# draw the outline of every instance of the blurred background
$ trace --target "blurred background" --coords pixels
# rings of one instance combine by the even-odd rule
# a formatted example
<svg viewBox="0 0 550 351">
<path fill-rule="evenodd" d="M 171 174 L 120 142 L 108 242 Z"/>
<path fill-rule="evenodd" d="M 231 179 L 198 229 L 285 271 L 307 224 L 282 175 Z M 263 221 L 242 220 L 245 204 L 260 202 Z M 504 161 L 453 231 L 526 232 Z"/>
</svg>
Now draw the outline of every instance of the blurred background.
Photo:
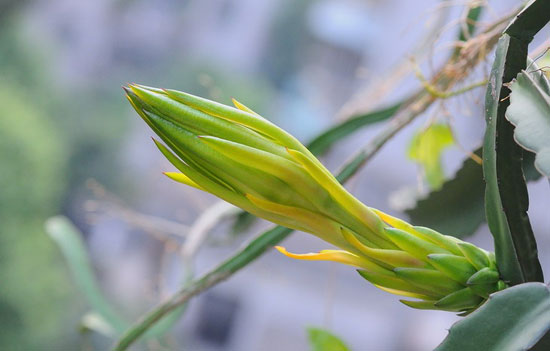
<svg viewBox="0 0 550 351">
<path fill-rule="evenodd" d="M 173 169 L 149 140 L 152 133 L 127 103 L 120 86 L 132 82 L 181 90 L 229 104 L 232 96 L 305 141 L 346 117 L 352 95 L 370 88 L 362 109 L 390 105 L 420 86 L 417 78 L 409 73 L 388 92 L 377 88 L 411 56 L 428 76 L 448 55 L 464 14 L 466 1 L 344 0 L 162 0 L 155 1 L 133 0 L 0 0 L 0 350 L 105 350 L 114 342 L 95 330 L 89 306 L 53 240 L 43 230 L 47 217 L 64 213 L 80 228 L 103 294 L 123 320 L 132 322 L 192 277 L 213 267 L 270 224 L 258 221 L 243 229 L 234 227 L 234 210 L 201 192 L 170 181 L 161 172 Z M 294 261 L 272 251 L 225 282 L 194 299 L 164 338 L 153 338 L 135 345 L 134 350 L 195 350 L 199 351 L 308 350 L 306 327 L 323 327 L 341 337 L 352 350 L 428 350 L 437 346 L 457 317 L 447 312 L 417 311 L 400 304 L 397 297 L 386 293 L 363 281 L 352 268 L 330 263 Z M 407 147 L 415 132 L 433 118 L 451 120 L 456 143 L 443 154 L 444 175 L 452 176 L 470 151 L 480 146 L 483 133 L 483 88 L 435 105 L 388 143 L 346 187 L 367 205 L 406 218 L 402 211 L 424 187 L 417 164 L 407 157 Z M 364 129 L 332 148 L 321 160 L 333 171 L 383 128 L 383 124 Z M 546 179 L 530 183 L 532 223 L 536 234 L 550 228 L 547 204 L 549 193 Z M 307 234 L 297 232 L 283 243 L 292 252 L 308 252 L 326 248 L 326 244 Z M 518 0 L 490 1 L 480 21 L 489 23 L 519 4 Z M 493 249 L 490 235 L 484 224 L 472 240 L 485 249 Z M 491 54 L 472 79 L 485 78 L 491 63 Z M 195 246 L 185 245 L 189 233 L 201 233 Z M 550 268 L 550 254 L 541 250 L 543 268 Z M 549 248 L 550 241 L 539 234 L 539 248 Z M 418 45 L 428 36 L 428 45 Z"/>
</svg>

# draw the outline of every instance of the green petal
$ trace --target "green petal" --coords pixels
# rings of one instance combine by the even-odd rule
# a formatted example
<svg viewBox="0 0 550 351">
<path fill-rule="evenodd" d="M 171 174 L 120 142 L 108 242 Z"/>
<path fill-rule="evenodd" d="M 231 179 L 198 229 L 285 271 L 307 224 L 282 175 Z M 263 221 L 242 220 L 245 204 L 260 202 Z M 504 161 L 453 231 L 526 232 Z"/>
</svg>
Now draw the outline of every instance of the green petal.
<svg viewBox="0 0 550 351">
<path fill-rule="evenodd" d="M 439 294 L 441 296 L 452 293 L 463 288 L 463 286 L 452 280 L 440 272 L 435 270 L 416 268 L 395 268 L 394 271 L 397 276 L 410 283 L 420 288 Z"/>
<path fill-rule="evenodd" d="M 248 113 L 253 114 L 259 117 L 260 117 L 264 118 L 258 114 L 251 109 L 235 99 L 236 98 L 232 98 L 232 101 L 235 107 L 240 110 Z"/>
<path fill-rule="evenodd" d="M 298 223 L 305 229 L 299 229 L 315 235 L 328 242 L 343 249 L 347 249 L 350 245 L 341 236 L 338 224 L 327 217 L 318 213 L 304 209 L 280 204 L 261 198 L 255 196 L 251 194 L 246 194 L 247 199 L 263 211 L 273 213 L 285 218 L 292 223 Z M 282 224 L 285 226 L 289 226 L 289 224 Z"/>
<path fill-rule="evenodd" d="M 305 205 L 304 199 L 297 197 L 295 193 L 291 191 L 279 191 L 283 188 L 289 188 L 280 179 L 260 171 L 238 163 L 220 153 L 210 147 L 200 140 L 197 136 L 174 124 L 153 114 L 145 112 L 158 130 L 157 134 L 187 163 L 194 168 L 212 177 L 216 177 L 221 179 L 232 187 L 242 193 L 248 193 L 272 199 L 275 201 L 287 204 Z"/>
<path fill-rule="evenodd" d="M 498 285 L 497 283 L 494 283 L 490 284 L 484 284 L 472 285 L 468 286 L 472 291 L 475 294 L 485 299 L 488 299 L 491 294 L 498 291 Z"/>
<path fill-rule="evenodd" d="M 393 274 L 393 272 L 389 271 L 386 273 L 380 272 L 376 272 L 364 270 L 358 270 L 358 273 L 365 279 L 371 283 L 380 287 L 415 294 L 418 296 L 422 296 L 422 298 L 430 299 L 435 298 L 440 298 L 443 294 L 434 293 L 433 291 L 426 290 L 418 287 L 403 280 Z"/>
<path fill-rule="evenodd" d="M 230 141 L 208 136 L 201 136 L 200 140 L 220 153 L 244 166 L 251 167 L 276 177 L 284 182 L 283 187 L 277 190 L 284 192 L 288 192 L 290 187 L 300 195 L 301 199 L 296 198 L 294 202 L 312 210 L 324 210 L 317 204 L 322 204 L 330 200 L 329 194 L 321 187 L 307 174 L 302 166 L 292 161 L 264 151 Z"/>
<path fill-rule="evenodd" d="M 392 241 L 400 248 L 415 257 L 421 260 L 426 261 L 429 254 L 436 253 L 440 253 L 449 254 L 450 252 L 430 242 L 421 239 L 409 233 L 399 229 L 393 228 L 385 228 L 385 232 L 387 237 Z"/>
<path fill-rule="evenodd" d="M 289 154 L 298 162 L 303 165 L 309 174 L 330 193 L 330 194 L 343 208 L 351 213 L 357 219 L 366 225 L 373 233 L 381 238 L 384 243 L 381 233 L 383 233 L 383 224 L 379 217 L 371 210 L 349 193 L 332 175 L 328 170 L 302 153 L 296 150 L 288 149 Z M 374 241 L 378 239 L 369 237 L 369 240 Z M 375 243 L 379 245 L 380 240 Z"/>
<path fill-rule="evenodd" d="M 206 191 L 215 195 L 233 204 L 246 210 L 252 207 L 251 206 L 248 200 L 243 195 L 238 193 L 231 188 L 221 183 L 194 169 L 180 160 L 169 150 L 165 146 L 153 139 L 156 145 L 169 161 L 172 162 L 175 167 Z"/>
<path fill-rule="evenodd" d="M 442 309 L 435 306 L 436 301 L 432 300 L 422 301 L 398 300 L 407 306 L 415 309 L 428 310 L 442 310 Z"/>
<path fill-rule="evenodd" d="M 165 175 L 169 178 L 175 181 L 195 188 L 202 191 L 206 191 L 205 189 L 193 181 L 188 177 L 185 174 L 177 172 L 164 172 Z"/>
<path fill-rule="evenodd" d="M 426 268 L 428 265 L 424 262 L 403 251 L 387 249 L 378 249 L 369 247 L 361 242 L 351 231 L 346 228 L 342 227 L 342 234 L 345 240 L 347 241 L 364 255 L 388 265 L 392 268 L 399 267 L 403 267 Z"/>
<path fill-rule="evenodd" d="M 372 284 L 376 287 L 384 291 L 395 295 L 408 297 L 420 299 L 425 299 L 430 300 L 433 299 L 425 295 L 415 293 L 411 293 L 411 292 L 384 287 L 380 285 Z"/>
<path fill-rule="evenodd" d="M 474 268 L 466 258 L 458 256 L 446 254 L 428 254 L 429 263 L 433 266 L 438 270 L 446 275 L 450 278 L 462 284 L 466 284 L 466 283 L 471 276 L 476 273 L 476 269 Z"/>
<path fill-rule="evenodd" d="M 498 272 L 487 267 L 486 267 L 477 272 L 470 277 L 466 283 L 468 285 L 478 285 L 496 283 L 499 281 L 499 274 Z"/>
<path fill-rule="evenodd" d="M 138 86 L 132 86 L 132 92 L 146 104 L 146 109 L 162 118 L 166 119 L 197 135 L 209 135 L 233 141 L 276 154 L 282 157 L 288 157 L 285 148 L 264 137 L 256 132 L 239 124 L 233 123 L 222 118 L 210 115 L 204 112 L 176 101 L 165 94 L 161 94 L 144 89 Z"/>
<path fill-rule="evenodd" d="M 280 144 L 289 147 L 304 148 L 295 138 L 267 120 L 259 117 L 253 114 L 205 99 L 182 92 L 168 89 L 164 91 L 173 99 L 181 103 L 202 111 L 208 114 L 234 122 L 245 126 L 272 138 L 273 139 L 279 141 Z"/>
<path fill-rule="evenodd" d="M 187 175 L 190 171 L 191 167 L 187 164 L 182 161 L 175 155 L 163 145 L 155 139 L 153 139 L 154 143 L 161 152 L 168 160 L 173 165 L 179 170 L 183 173 Z M 212 174 L 206 170 L 201 170 L 202 175 L 205 177 L 221 186 L 226 188 L 233 192 L 237 192 L 237 190 L 227 183 L 218 177 Z M 184 159 L 187 158 L 185 154 L 181 153 Z M 194 160 L 188 159 L 188 162 L 191 162 L 192 165 Z"/>
<path fill-rule="evenodd" d="M 462 253 L 458 246 L 459 240 L 453 237 L 443 235 L 432 229 L 418 226 L 414 226 L 413 229 L 414 232 L 411 234 L 414 234 L 425 240 L 430 241 L 438 246 L 444 248 L 452 253 L 452 254 L 462 256 Z"/>
<path fill-rule="evenodd" d="M 476 307 L 483 302 L 483 298 L 474 294 L 470 288 L 465 288 L 460 290 L 446 296 L 435 303 L 435 306 L 446 310 L 453 311 L 461 311 L 471 309 Z"/>
<path fill-rule="evenodd" d="M 476 269 L 480 270 L 491 265 L 488 257 L 485 252 L 474 245 L 466 242 L 458 243 L 459 248 L 464 256 L 465 256 Z"/>
</svg>

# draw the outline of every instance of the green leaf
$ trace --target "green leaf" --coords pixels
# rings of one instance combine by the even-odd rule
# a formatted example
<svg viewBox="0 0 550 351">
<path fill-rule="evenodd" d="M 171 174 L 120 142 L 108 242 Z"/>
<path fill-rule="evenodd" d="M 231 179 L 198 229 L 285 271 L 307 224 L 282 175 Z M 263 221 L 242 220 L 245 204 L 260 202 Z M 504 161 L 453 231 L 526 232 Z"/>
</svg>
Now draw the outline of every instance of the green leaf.
<svg viewBox="0 0 550 351">
<path fill-rule="evenodd" d="M 249 213 L 244 211 L 240 211 L 234 216 L 234 220 L 231 226 L 230 233 L 233 236 L 237 236 L 244 233 L 254 223 L 257 218 Z"/>
<path fill-rule="evenodd" d="M 444 183 L 441 188 L 432 192 L 425 198 L 419 200 L 414 208 L 405 211 L 410 217 L 411 224 L 425 226 L 436 230 L 447 235 L 463 238 L 472 234 L 485 219 L 484 204 L 484 194 L 485 184 L 481 165 L 470 158 L 464 161 L 462 167 L 453 178 Z M 474 152 L 477 156 L 481 156 L 481 148 Z"/>
<path fill-rule="evenodd" d="M 550 291 L 546 285 L 541 283 L 525 283 L 504 290 L 491 295 L 486 303 L 467 317 L 452 326 L 446 339 L 435 349 L 439 351 L 507 351 L 526 350 L 533 346 L 550 328 Z"/>
<path fill-rule="evenodd" d="M 484 176 L 487 183 L 485 203 L 488 223 L 495 240 L 495 250 L 498 267 L 504 279 L 513 285 L 529 281 L 543 281 L 542 271 L 537 255 L 536 243 L 527 213 L 528 207 L 528 195 L 522 168 L 523 151 L 515 142 L 513 137 L 514 127 L 506 119 L 504 115 L 509 103 L 509 89 L 502 86 L 503 82 L 510 81 L 526 66 L 528 43 L 504 33 L 497 45 L 495 61 L 491 73 L 486 96 L 486 117 L 487 127 L 484 140 L 483 153 L 483 166 Z"/>
<path fill-rule="evenodd" d="M 84 316 L 82 321 L 83 327 L 94 330 L 108 336 L 114 336 L 119 335 L 129 327 L 129 323 L 125 321 L 116 313 L 114 309 L 106 299 L 100 289 L 94 274 L 90 259 L 82 239 L 82 235 L 79 231 L 66 217 L 61 216 L 57 216 L 49 219 L 46 223 L 46 231 L 57 244 L 62 252 L 77 284 L 89 303 L 93 310 Z M 145 333 L 145 338 L 152 338 L 160 336 L 167 332 L 179 319 L 185 310 L 187 305 L 183 305 L 170 313 L 160 322 Z"/>
<path fill-rule="evenodd" d="M 482 166 L 469 157 L 463 164 L 454 177 L 446 181 L 440 189 L 430 192 L 425 198 L 419 199 L 414 207 L 404 212 L 409 215 L 411 224 L 425 226 L 436 230 L 442 233 L 459 238 L 463 238 L 473 235 L 480 225 L 486 221 L 484 202 L 484 196 L 485 182 L 483 178 Z M 534 167 L 534 153 L 524 151 L 523 164 L 524 175 L 527 181 L 536 181 L 542 176 Z M 481 157 L 481 147 L 473 152 L 477 156 Z"/>
<path fill-rule="evenodd" d="M 473 35 L 477 25 L 479 18 L 482 13 L 484 8 L 482 4 L 474 2 L 471 2 L 472 6 L 469 10 L 466 17 L 466 28 L 462 28 L 460 29 L 458 41 L 466 41 L 469 36 Z"/>
<path fill-rule="evenodd" d="M 546 0 L 532 0 L 518 15 L 507 28 L 497 44 L 495 59 L 491 73 L 486 96 L 486 117 L 487 127 L 485 135 L 483 153 L 484 157 L 483 168 L 486 181 L 486 210 L 488 223 L 495 240 L 496 260 L 503 278 L 513 285 L 528 281 L 543 281 L 542 269 L 538 260 L 536 243 L 527 213 L 528 207 L 528 195 L 522 170 L 522 149 L 514 142 L 514 127 L 505 117 L 505 113 L 510 103 L 508 97 L 511 91 L 502 83 L 511 81 L 526 67 L 528 47 L 535 34 L 543 28 L 550 20 L 550 2 Z"/>
<path fill-rule="evenodd" d="M 534 72 L 530 74 L 523 70 L 511 84 L 510 105 L 506 112 L 506 117 L 515 127 L 514 134 L 516 142 L 525 149 L 536 153 L 535 166 L 544 176 L 550 177 L 550 97 L 548 83 L 541 72 Z"/>
<path fill-rule="evenodd" d="M 311 351 L 348 351 L 350 350 L 346 344 L 339 338 L 333 334 L 323 329 L 311 327 L 307 328 L 309 340 L 311 347 Z"/>
<path fill-rule="evenodd" d="M 441 154 L 445 149 L 454 144 L 454 139 L 450 127 L 446 124 L 432 124 L 427 128 L 414 135 L 407 152 L 409 158 L 420 164 L 423 168 L 428 183 L 432 189 L 439 189 L 442 185 L 444 181 L 444 174 L 441 162 Z"/>
<path fill-rule="evenodd" d="M 466 26 L 461 26 L 459 30 L 458 37 L 458 41 L 464 42 L 472 35 L 473 35 L 477 27 L 479 18 L 484 10 L 484 6 L 482 4 L 474 2 L 468 2 L 469 9 L 466 18 Z M 456 58 L 460 53 L 462 48 L 458 45 L 454 50 L 452 56 Z"/>
<path fill-rule="evenodd" d="M 396 114 L 402 106 L 409 99 L 407 99 L 388 107 L 377 110 L 361 115 L 355 116 L 340 123 L 330 128 L 316 137 L 307 144 L 307 148 L 315 155 L 319 155 L 325 152 L 335 143 L 357 131 L 361 128 L 366 126 L 372 124 L 386 120 Z"/>
<path fill-rule="evenodd" d="M 77 284 L 86 297 L 92 308 L 101 318 L 103 322 L 107 324 L 102 327 L 106 330 L 113 330 L 120 335 L 129 325 L 119 316 L 115 312 L 100 290 L 93 271 L 88 254 L 82 239 L 82 235 L 78 230 L 66 217 L 61 216 L 57 216 L 49 219 L 46 223 L 46 230 L 50 237 L 54 240 L 61 250 L 64 256 Z"/>
</svg>

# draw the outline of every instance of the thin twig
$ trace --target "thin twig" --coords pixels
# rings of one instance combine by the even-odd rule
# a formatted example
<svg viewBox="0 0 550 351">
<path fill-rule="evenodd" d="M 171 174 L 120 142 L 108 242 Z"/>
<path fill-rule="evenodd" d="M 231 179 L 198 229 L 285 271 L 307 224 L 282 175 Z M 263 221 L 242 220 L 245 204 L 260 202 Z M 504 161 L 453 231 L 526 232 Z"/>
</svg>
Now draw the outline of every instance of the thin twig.
<svg viewBox="0 0 550 351">
<path fill-rule="evenodd" d="M 424 87 L 426 91 L 435 97 L 441 99 L 445 99 L 459 95 L 467 92 L 476 88 L 484 86 L 488 83 L 487 79 L 471 84 L 461 88 L 454 91 L 442 91 L 438 89 L 427 80 L 420 69 L 420 67 L 413 61 L 412 65 L 416 76 L 420 81 Z"/>
<path fill-rule="evenodd" d="M 133 226 L 141 229 L 156 238 L 162 241 L 171 240 L 175 237 L 185 238 L 190 227 L 181 223 L 156 216 L 148 215 L 135 210 L 126 205 L 124 202 L 104 188 L 101 184 L 91 178 L 87 182 L 87 186 L 93 193 L 97 200 L 91 200 L 86 202 L 86 210 L 91 213 L 96 213 L 101 211 L 113 217 L 121 219 Z"/>
<path fill-rule="evenodd" d="M 186 240 L 181 249 L 181 255 L 184 261 L 190 264 L 196 253 L 206 238 L 207 235 L 215 225 L 223 219 L 233 215 L 240 210 L 233 205 L 221 200 L 216 202 L 216 203 L 201 213 L 201 215 L 195 220 L 188 233 Z"/>
</svg>

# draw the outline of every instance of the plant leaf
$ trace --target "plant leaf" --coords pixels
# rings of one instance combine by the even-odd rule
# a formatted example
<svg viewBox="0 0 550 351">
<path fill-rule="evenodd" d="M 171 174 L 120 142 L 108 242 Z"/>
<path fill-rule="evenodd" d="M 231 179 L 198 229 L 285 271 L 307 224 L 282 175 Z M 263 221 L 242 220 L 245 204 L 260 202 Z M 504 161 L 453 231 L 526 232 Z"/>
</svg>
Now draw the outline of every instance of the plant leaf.
<svg viewBox="0 0 550 351">
<path fill-rule="evenodd" d="M 368 125 L 383 121 L 393 116 L 409 99 L 406 99 L 391 106 L 353 117 L 342 122 L 330 128 L 316 137 L 307 144 L 307 148 L 315 155 L 319 155 L 327 151 L 334 143 L 355 132 L 359 129 Z"/>
<path fill-rule="evenodd" d="M 512 91 L 510 95 L 510 105 L 506 112 L 506 117 L 511 123 L 515 125 L 514 136 L 517 143 L 525 149 L 536 153 L 535 166 L 540 173 L 549 178 L 550 176 L 550 97 L 548 83 L 541 72 L 528 73 L 523 70 L 512 83 L 509 87 Z"/>
<path fill-rule="evenodd" d="M 452 326 L 447 337 L 435 350 L 440 351 L 456 351 L 460 350 L 477 351 L 505 351 L 526 350 L 533 346 L 550 328 L 550 289 L 543 283 L 525 283 L 504 290 L 491 295 L 486 303 L 467 317 Z"/>
<path fill-rule="evenodd" d="M 422 165 L 428 183 L 432 189 L 439 189 L 442 185 L 444 181 L 444 174 L 441 162 L 441 155 L 443 150 L 454 144 L 454 139 L 450 127 L 446 124 L 434 124 L 414 135 L 407 152 L 409 158 Z"/>
<path fill-rule="evenodd" d="M 312 351 L 348 351 L 350 350 L 346 344 L 339 338 L 333 334 L 323 329 L 311 327 L 307 328 L 310 345 Z"/>
<path fill-rule="evenodd" d="M 484 140 L 483 155 L 483 165 L 484 177 L 487 182 L 485 204 L 488 223 L 495 240 L 495 250 L 498 267 L 504 279 L 513 285 L 528 281 L 542 281 L 542 271 L 537 255 L 536 243 L 527 213 L 528 207 L 528 195 L 522 168 L 522 150 L 513 139 L 513 126 L 506 119 L 504 115 L 509 103 L 508 95 L 510 91 L 501 84 L 510 80 L 516 76 L 518 72 L 526 66 L 528 43 L 522 41 L 505 33 L 500 39 L 497 45 L 495 61 L 493 65 L 486 96 L 486 117 L 487 127 Z"/>
<path fill-rule="evenodd" d="M 59 247 L 63 254 L 77 284 L 89 303 L 93 310 L 84 316 L 82 321 L 83 326 L 101 333 L 107 336 L 114 336 L 119 335 L 130 326 L 118 315 L 102 293 L 96 280 L 88 253 L 82 240 L 82 235 L 78 229 L 64 216 L 57 216 L 49 219 L 46 223 L 46 231 Z M 148 330 L 144 337 L 149 338 L 157 337 L 163 334 L 172 327 L 175 322 L 179 320 L 187 305 L 182 305 L 170 313 L 160 322 L 152 328 Z"/>
<path fill-rule="evenodd" d="M 472 234 L 485 219 L 484 204 L 484 195 L 485 183 L 483 179 L 482 167 L 469 157 L 464 162 L 462 167 L 453 178 L 444 183 L 441 188 L 432 192 L 425 198 L 419 200 L 414 208 L 405 211 L 410 217 L 412 224 L 425 226 L 436 230 L 447 235 L 463 238 Z M 481 156 L 481 148 L 474 152 L 477 156 Z"/>
<path fill-rule="evenodd" d="M 543 281 L 542 269 L 538 260 L 536 243 L 527 213 L 528 207 L 528 195 L 522 170 L 522 161 L 523 151 L 513 140 L 514 126 L 505 119 L 505 113 L 510 103 L 508 97 L 510 90 L 503 86 L 503 82 L 509 82 L 526 67 L 528 47 L 535 34 L 543 28 L 550 20 L 550 2 L 546 0 L 533 0 L 520 12 L 507 28 L 499 40 L 486 94 L 486 117 L 487 127 L 484 140 L 483 154 L 484 158 L 483 167 L 486 183 L 486 211 L 488 223 L 495 240 L 496 260 L 503 278 L 513 285 L 528 281 Z"/>
<path fill-rule="evenodd" d="M 109 327 L 118 334 L 122 333 L 129 325 L 118 315 L 114 311 L 112 307 L 100 290 L 93 271 L 87 251 L 83 242 L 81 233 L 78 230 L 66 217 L 61 216 L 57 216 L 49 219 L 46 223 L 46 230 L 50 237 L 54 240 L 61 250 L 64 256 L 77 284 L 93 309 Z M 106 325 L 102 327 L 106 329 Z"/>
</svg>

